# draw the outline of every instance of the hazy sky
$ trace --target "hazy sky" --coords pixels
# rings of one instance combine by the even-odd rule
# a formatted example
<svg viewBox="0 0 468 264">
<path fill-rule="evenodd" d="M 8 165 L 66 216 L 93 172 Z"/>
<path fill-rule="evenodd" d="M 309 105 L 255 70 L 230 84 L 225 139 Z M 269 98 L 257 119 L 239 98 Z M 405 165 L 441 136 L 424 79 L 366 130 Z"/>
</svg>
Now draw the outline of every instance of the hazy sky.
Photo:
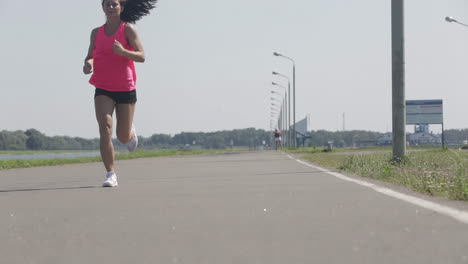
<svg viewBox="0 0 468 264">
<path fill-rule="evenodd" d="M 271 74 L 272 69 L 292 77 L 292 67 L 289 61 L 271 55 L 275 50 L 296 60 L 296 120 L 310 114 L 311 129 L 342 130 L 342 114 L 346 113 L 346 128 L 379 131 L 391 131 L 391 0 L 228 0 L 160 0 L 157 10 L 136 25 L 146 51 L 146 63 L 137 65 L 138 78 L 137 87 L 138 99 L 135 124 L 140 135 L 149 136 L 155 133 L 175 134 L 180 132 L 213 131 L 252 127 L 269 129 L 272 80 L 286 84 L 284 80 Z M 90 76 L 82 73 L 83 60 L 86 55 L 91 30 L 105 22 L 99 0 L 72 1 L 54 0 L 30 1 L 0 0 L 0 17 L 3 22 L 0 60 L 2 102 L 0 104 L 0 130 L 23 130 L 35 128 L 49 135 L 64 135 L 86 137 L 98 137 L 93 104 L 94 88 L 88 82 Z M 466 0 L 407 0 L 405 4 L 406 33 L 406 99 L 444 99 L 445 128 L 468 128 L 468 28 L 444 21 L 445 16 L 449 15 L 468 23 L 468 4 Z"/>
</svg>

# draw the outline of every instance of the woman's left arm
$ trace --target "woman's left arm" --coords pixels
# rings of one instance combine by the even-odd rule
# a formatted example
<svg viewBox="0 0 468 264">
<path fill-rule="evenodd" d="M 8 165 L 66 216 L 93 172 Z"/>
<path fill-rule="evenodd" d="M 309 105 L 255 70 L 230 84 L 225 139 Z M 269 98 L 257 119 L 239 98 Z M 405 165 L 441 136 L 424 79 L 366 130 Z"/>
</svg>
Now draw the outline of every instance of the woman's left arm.
<svg viewBox="0 0 468 264">
<path fill-rule="evenodd" d="M 145 60 L 144 50 L 141 42 L 136 31 L 130 24 L 126 24 L 125 27 L 125 34 L 129 44 L 131 45 L 134 50 L 135 51 L 131 51 L 124 48 L 121 43 L 116 40 L 115 41 L 113 49 L 116 54 L 126 57 L 136 62 L 144 62 Z"/>
</svg>

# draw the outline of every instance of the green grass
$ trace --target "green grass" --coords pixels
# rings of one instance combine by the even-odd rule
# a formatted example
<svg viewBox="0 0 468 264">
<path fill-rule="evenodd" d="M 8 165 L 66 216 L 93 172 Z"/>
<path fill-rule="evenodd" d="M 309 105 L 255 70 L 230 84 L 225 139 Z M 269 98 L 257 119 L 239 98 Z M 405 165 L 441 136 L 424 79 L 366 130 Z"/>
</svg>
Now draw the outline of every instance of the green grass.
<svg viewBox="0 0 468 264">
<path fill-rule="evenodd" d="M 468 153 L 450 150 L 432 149 L 413 152 L 409 152 L 404 162 L 398 164 L 392 163 L 392 153 L 379 151 L 366 154 L 362 154 L 354 152 L 343 153 L 337 152 L 332 152 L 326 153 L 319 151 L 304 150 L 299 152 L 304 154 L 303 158 L 322 166 L 331 167 L 362 176 L 406 186 L 418 192 L 459 200 L 468 200 Z"/>
<path fill-rule="evenodd" d="M 27 168 L 43 166 L 51 166 L 69 164 L 87 163 L 94 162 L 100 162 L 102 161 L 100 157 L 79 157 L 81 158 L 58 159 L 49 159 L 27 160 L 0 160 L 0 170 L 20 168 Z M 237 148 L 239 149 L 217 150 L 188 150 L 184 151 L 178 150 L 171 150 L 153 151 L 139 150 L 135 152 L 126 154 L 117 154 L 115 158 L 118 160 L 134 159 L 141 158 L 154 157 L 171 156 L 190 155 L 213 154 L 233 152 L 240 151 L 244 149 Z M 38 152 L 32 152 L 31 154 L 38 154 Z"/>
<path fill-rule="evenodd" d="M 84 153 L 93 152 L 97 152 L 100 150 L 54 150 L 34 151 L 28 151 L 24 150 L 19 151 L 7 150 L 0 150 L 0 155 L 28 155 L 41 154 L 60 153 Z"/>
<path fill-rule="evenodd" d="M 354 152 L 373 151 L 379 151 L 383 152 L 387 151 L 387 152 L 392 150 L 391 147 L 385 146 L 373 146 L 369 147 L 349 148 L 338 148 L 334 147 L 332 150 L 333 153 L 342 152 Z M 304 148 L 284 148 L 285 151 L 296 153 L 312 153 L 327 152 L 327 147 L 306 147 Z"/>
</svg>

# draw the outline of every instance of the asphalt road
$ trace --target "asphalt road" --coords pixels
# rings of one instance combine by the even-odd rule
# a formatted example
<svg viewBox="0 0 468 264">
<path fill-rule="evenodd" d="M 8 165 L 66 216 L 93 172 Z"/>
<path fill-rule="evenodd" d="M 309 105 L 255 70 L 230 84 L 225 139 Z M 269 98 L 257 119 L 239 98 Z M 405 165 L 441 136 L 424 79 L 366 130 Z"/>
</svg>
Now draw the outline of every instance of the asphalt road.
<svg viewBox="0 0 468 264">
<path fill-rule="evenodd" d="M 119 188 L 100 188 L 104 173 L 101 163 L 0 171 L 0 263 L 10 264 L 19 263 L 69 264 L 96 263 L 180 263 L 195 264 L 252 263 L 279 264 L 308 263 L 468 263 L 468 225 L 443 214 L 405 202 L 307 166 L 278 152 L 252 152 L 244 153 L 205 156 L 150 158 L 117 162 L 117 174 L 119 178 Z M 443 201 L 446 205 L 466 208 L 466 203 Z"/>
</svg>

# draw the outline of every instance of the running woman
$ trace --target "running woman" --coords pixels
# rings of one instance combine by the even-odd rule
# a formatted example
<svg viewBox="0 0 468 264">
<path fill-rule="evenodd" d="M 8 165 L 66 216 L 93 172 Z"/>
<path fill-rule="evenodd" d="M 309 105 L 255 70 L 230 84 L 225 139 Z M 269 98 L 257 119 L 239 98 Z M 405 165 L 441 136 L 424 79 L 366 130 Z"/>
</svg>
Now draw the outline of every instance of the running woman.
<svg viewBox="0 0 468 264">
<path fill-rule="evenodd" d="M 100 152 L 107 174 L 102 187 L 114 187 L 118 186 L 117 176 L 114 170 L 114 147 L 112 142 L 113 122 L 113 113 L 116 112 L 116 132 L 118 140 L 125 145 L 130 152 L 137 150 L 138 139 L 133 122 L 135 107 L 137 101 L 136 90 L 136 74 L 134 62 L 145 62 L 145 56 L 143 46 L 134 27 L 131 25 L 149 13 L 155 6 L 157 0 L 102 0 L 101 4 L 106 18 L 106 24 L 92 30 L 90 44 L 83 68 L 85 74 L 93 73 L 89 82 L 95 86 L 94 102 L 97 121 L 99 126 L 100 140 Z"/>
<path fill-rule="evenodd" d="M 275 141 L 275 150 L 278 150 L 278 147 L 282 148 L 282 134 L 281 130 L 277 129 L 276 128 L 274 133 Z"/>
</svg>

